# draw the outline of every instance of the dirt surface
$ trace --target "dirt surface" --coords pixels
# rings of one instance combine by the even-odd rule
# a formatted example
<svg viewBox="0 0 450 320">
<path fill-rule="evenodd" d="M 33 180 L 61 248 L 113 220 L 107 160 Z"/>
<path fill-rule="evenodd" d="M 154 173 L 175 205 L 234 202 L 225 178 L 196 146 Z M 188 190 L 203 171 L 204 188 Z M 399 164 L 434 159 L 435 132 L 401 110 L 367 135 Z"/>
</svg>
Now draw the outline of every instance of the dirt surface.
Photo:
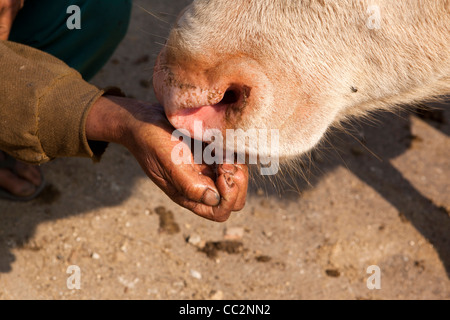
<svg viewBox="0 0 450 320">
<path fill-rule="evenodd" d="M 121 146 L 111 145 L 102 162 L 95 165 L 84 159 L 60 159 L 42 167 L 50 186 L 40 199 L 27 204 L 0 201 L 0 299 L 450 299 L 450 111 L 447 106 L 439 115 L 380 114 L 368 123 L 356 122 L 348 127 L 349 133 L 332 133 L 319 151 L 295 167 L 296 175 L 284 168 L 275 181 L 256 179 L 246 208 L 224 224 L 216 224 L 201 219 L 171 202 L 142 172 L 132 156 Z M 135 5 L 129 33 L 115 55 L 93 82 L 100 86 L 117 85 L 133 97 L 154 102 L 151 82 L 153 62 L 176 15 L 188 1 L 141 1 L 134 2 L 157 15 L 158 20 Z M 79 266 L 81 273 L 81 290 L 68 290 L 66 269 L 72 265 Z M 373 265 L 379 266 L 381 273 L 381 290 L 369 290 L 367 268 Z"/>
</svg>

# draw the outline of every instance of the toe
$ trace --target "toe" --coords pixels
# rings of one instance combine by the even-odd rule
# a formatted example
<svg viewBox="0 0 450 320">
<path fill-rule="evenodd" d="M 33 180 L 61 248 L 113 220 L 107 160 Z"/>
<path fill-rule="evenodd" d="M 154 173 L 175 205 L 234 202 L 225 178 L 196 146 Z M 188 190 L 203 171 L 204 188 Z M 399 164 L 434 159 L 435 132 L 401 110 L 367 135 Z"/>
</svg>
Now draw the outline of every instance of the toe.
<svg viewBox="0 0 450 320">
<path fill-rule="evenodd" d="M 13 195 L 21 197 L 25 197 L 30 196 L 36 191 L 36 187 L 31 183 L 19 177 L 8 170 L 0 169 L 0 188 L 1 188 L 9 192 Z"/>
<path fill-rule="evenodd" d="M 30 165 L 17 161 L 17 162 L 14 169 L 15 173 L 21 178 L 30 182 L 35 186 L 37 187 L 41 185 L 42 183 L 42 177 L 41 170 L 36 166 Z"/>
</svg>

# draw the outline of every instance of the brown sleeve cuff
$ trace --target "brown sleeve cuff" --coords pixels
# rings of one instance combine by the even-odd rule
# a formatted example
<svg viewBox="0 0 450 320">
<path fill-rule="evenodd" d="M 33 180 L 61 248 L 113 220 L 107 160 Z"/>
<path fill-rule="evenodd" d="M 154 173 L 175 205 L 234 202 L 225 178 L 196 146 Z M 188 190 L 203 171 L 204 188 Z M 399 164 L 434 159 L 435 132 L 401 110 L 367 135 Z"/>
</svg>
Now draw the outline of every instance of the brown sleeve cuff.
<svg viewBox="0 0 450 320">
<path fill-rule="evenodd" d="M 87 140 L 85 128 L 88 115 L 95 102 L 104 94 L 124 96 L 120 90 L 112 88 L 101 90 L 83 80 L 80 74 L 60 60 L 50 55 L 27 46 L 7 41 L 0 41 L 0 150 L 4 151 L 19 160 L 34 164 L 41 164 L 59 157 L 88 157 L 98 161 L 109 143 L 91 141 Z"/>
<path fill-rule="evenodd" d="M 104 92 L 86 82 L 81 78 L 76 78 L 72 75 L 57 79 L 51 84 L 43 96 L 39 99 L 38 106 L 38 136 L 42 147 L 49 160 L 60 157 L 88 157 L 98 161 L 107 147 L 107 143 L 101 144 L 98 143 L 90 145 L 86 137 L 85 130 L 86 120 L 90 110 L 94 103 L 102 96 Z"/>
<path fill-rule="evenodd" d="M 94 144 L 91 149 L 85 135 L 85 124 L 89 111 L 95 102 L 105 92 L 84 81 L 79 73 L 54 57 L 41 51 L 17 43 L 6 41 L 0 41 L 0 150 L 4 151 L 19 160 L 34 164 L 41 164 L 57 157 L 90 157 L 96 159 L 103 153 L 106 145 Z"/>
</svg>

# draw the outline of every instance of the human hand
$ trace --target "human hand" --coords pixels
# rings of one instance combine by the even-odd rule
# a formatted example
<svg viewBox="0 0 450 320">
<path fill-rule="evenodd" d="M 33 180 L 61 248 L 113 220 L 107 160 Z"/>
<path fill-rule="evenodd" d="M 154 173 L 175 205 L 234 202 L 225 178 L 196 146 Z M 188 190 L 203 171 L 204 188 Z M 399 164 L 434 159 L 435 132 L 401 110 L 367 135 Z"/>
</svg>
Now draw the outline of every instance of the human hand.
<svg viewBox="0 0 450 320">
<path fill-rule="evenodd" d="M 8 39 L 13 22 L 18 12 L 23 8 L 24 4 L 24 0 L 0 0 L 0 40 L 8 40 Z"/>
<path fill-rule="evenodd" d="M 195 164 L 192 157 L 191 164 L 176 165 L 172 160 L 172 150 L 180 142 L 171 140 L 174 129 L 166 118 L 162 107 L 155 105 L 149 105 L 132 99 L 113 97 L 104 97 L 97 102 L 91 110 L 86 123 L 86 133 L 89 140 L 116 142 L 126 146 L 138 161 L 145 172 L 155 184 L 165 192 L 173 201 L 200 216 L 213 221 L 224 222 L 229 218 L 232 212 L 242 210 L 245 205 L 248 185 L 248 168 L 244 165 L 226 164 L 215 167 Z"/>
</svg>

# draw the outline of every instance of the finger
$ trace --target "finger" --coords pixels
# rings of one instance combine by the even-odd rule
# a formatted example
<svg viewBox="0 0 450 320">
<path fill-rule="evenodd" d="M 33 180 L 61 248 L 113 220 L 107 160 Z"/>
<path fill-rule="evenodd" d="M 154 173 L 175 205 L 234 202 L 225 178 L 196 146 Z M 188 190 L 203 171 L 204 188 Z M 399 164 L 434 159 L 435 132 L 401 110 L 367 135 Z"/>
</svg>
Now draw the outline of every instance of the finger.
<svg viewBox="0 0 450 320">
<path fill-rule="evenodd" d="M 242 210 L 245 206 L 247 198 L 248 191 L 249 185 L 249 170 L 247 165 L 236 165 L 238 169 L 237 173 L 235 174 L 234 179 L 235 182 L 239 188 L 239 192 L 237 201 L 236 202 L 234 210 L 238 211 Z"/>
<path fill-rule="evenodd" d="M 174 202 L 201 217 L 208 220 L 216 222 L 215 221 L 213 209 L 215 207 L 205 205 L 201 203 L 193 201 L 187 199 L 182 195 L 177 195 L 179 196 L 171 197 L 171 198 Z"/>
<path fill-rule="evenodd" d="M 212 177 L 199 174 L 201 170 L 211 173 L 211 167 L 199 166 L 191 166 L 188 168 L 184 166 L 179 166 L 174 170 L 170 170 L 171 176 L 164 179 L 165 185 L 160 187 L 168 194 L 171 199 L 183 207 L 206 219 L 217 222 L 224 222 L 228 220 L 232 212 L 242 210 L 245 204 L 248 186 L 248 168 L 244 165 L 224 165 L 217 168 L 219 176 L 215 185 Z M 166 192 L 171 188 L 175 192 Z M 167 183 L 170 178 L 171 182 Z M 218 194 L 222 195 L 219 198 Z M 181 170 L 181 172 L 176 171 Z"/>
<path fill-rule="evenodd" d="M 224 222 L 228 220 L 234 208 L 237 197 L 239 191 L 230 174 L 224 174 L 218 178 L 217 185 L 218 188 L 223 195 L 218 206 L 208 206 L 199 202 L 192 201 L 179 194 L 170 198 L 183 207 L 193 212 L 203 218 L 216 222 Z"/>
<path fill-rule="evenodd" d="M 221 201 L 218 207 L 213 207 L 213 220 L 217 222 L 224 222 L 228 220 L 235 207 L 239 192 L 239 187 L 234 181 L 234 176 L 228 172 L 224 174 L 220 175 L 216 183 L 218 189 L 221 195 Z"/>
<path fill-rule="evenodd" d="M 243 209 L 245 205 L 247 197 L 248 187 L 248 181 L 249 177 L 248 166 L 244 165 L 234 164 L 226 164 L 219 166 L 218 170 L 219 176 L 226 173 L 230 174 L 233 178 L 233 182 L 237 185 L 238 190 L 235 206 L 232 211 L 239 211 Z"/>
<path fill-rule="evenodd" d="M 203 166 L 191 165 L 186 166 L 177 166 L 175 170 L 172 170 L 171 175 L 172 182 L 179 192 L 183 194 L 186 199 L 212 207 L 219 205 L 221 199 L 220 194 L 215 185 L 212 177 L 212 173 L 207 171 Z"/>
<path fill-rule="evenodd" d="M 183 207 L 206 219 L 217 222 L 224 222 L 229 219 L 230 216 L 235 206 L 237 198 L 238 200 L 239 189 L 235 183 L 234 183 L 232 174 L 228 173 L 222 171 L 222 175 L 218 178 L 215 186 L 222 197 L 218 199 L 211 199 L 211 202 L 218 202 L 215 204 L 211 205 L 206 202 L 204 195 L 202 200 L 192 200 L 192 196 L 186 196 L 186 194 L 193 194 L 186 190 L 181 192 L 177 190 L 175 193 L 171 194 L 168 193 L 172 200 Z M 209 177 L 207 183 L 214 183 Z M 162 190 L 167 189 L 167 186 Z"/>
<path fill-rule="evenodd" d="M 238 211 L 242 210 L 245 206 L 247 198 L 248 189 L 249 183 L 249 170 L 247 165 L 245 165 L 235 164 L 236 170 L 233 177 L 234 182 L 235 182 L 239 189 L 239 191 L 238 195 L 234 209 L 234 211 Z"/>
<path fill-rule="evenodd" d="M 211 207 L 219 205 L 220 201 L 220 194 L 214 183 L 214 174 L 203 166 L 195 165 L 176 165 L 170 162 L 166 162 L 167 167 L 160 165 L 157 171 L 161 174 L 156 176 L 150 172 L 149 177 L 173 200 L 184 207 L 192 208 L 196 205 L 201 204 Z M 144 170 L 148 168 L 154 168 L 156 164 L 143 166 Z"/>
</svg>

